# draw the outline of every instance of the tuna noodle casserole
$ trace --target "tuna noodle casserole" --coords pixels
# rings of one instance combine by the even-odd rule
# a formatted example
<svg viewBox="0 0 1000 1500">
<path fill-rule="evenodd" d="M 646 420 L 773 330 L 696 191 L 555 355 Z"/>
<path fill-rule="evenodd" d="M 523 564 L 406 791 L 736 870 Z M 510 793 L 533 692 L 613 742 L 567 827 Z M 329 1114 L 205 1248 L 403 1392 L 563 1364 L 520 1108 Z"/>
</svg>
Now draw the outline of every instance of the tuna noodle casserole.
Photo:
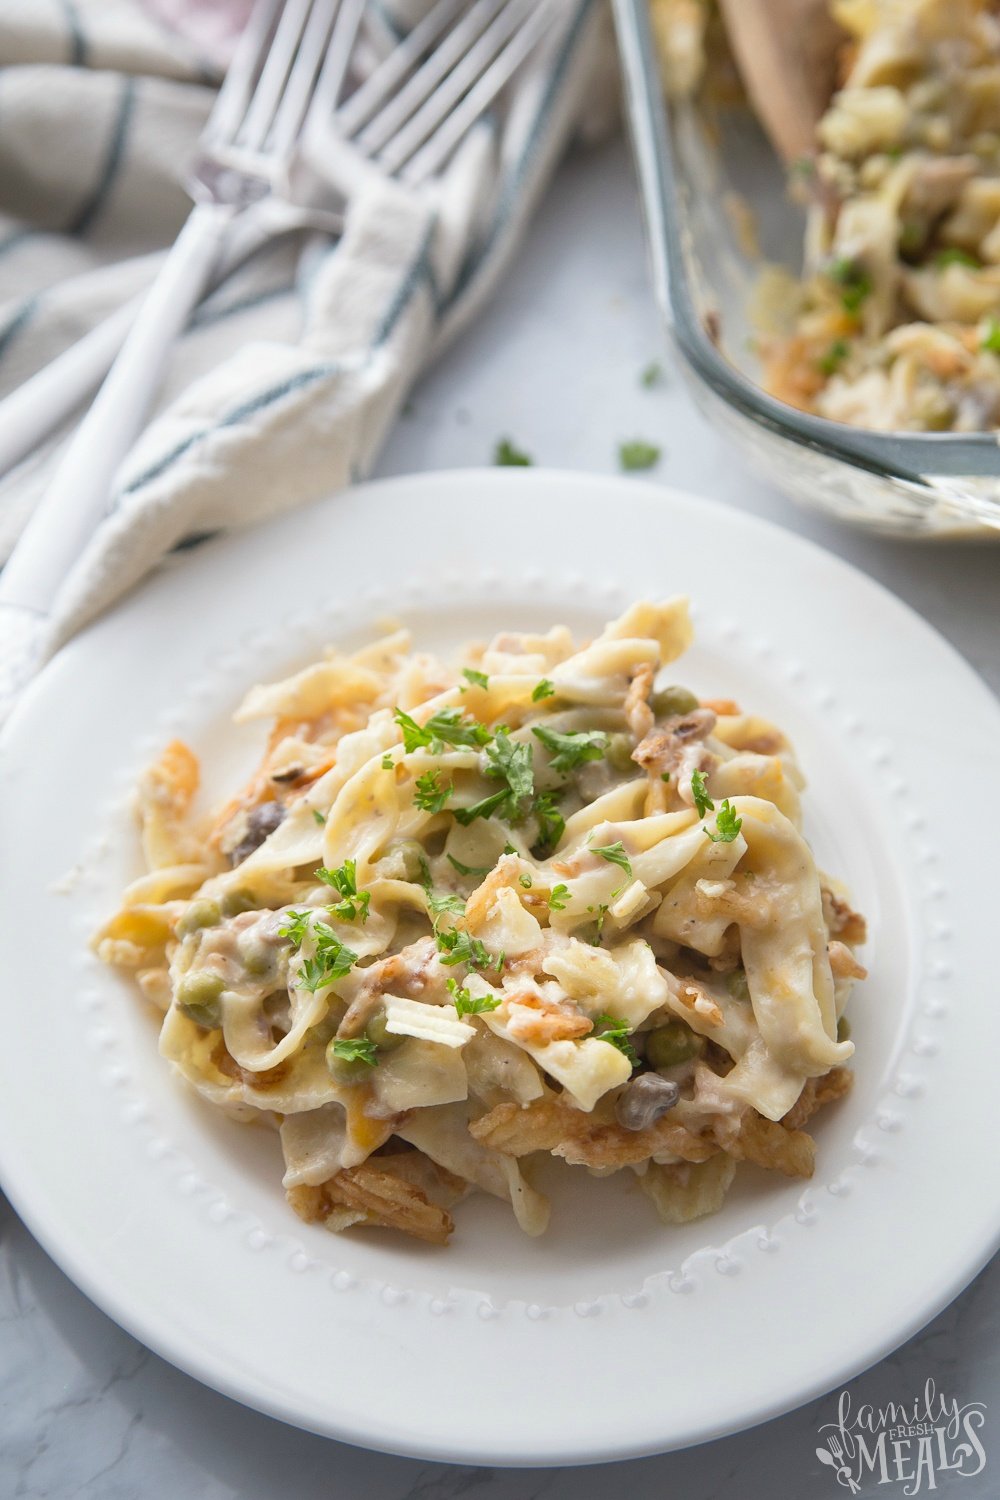
<svg viewBox="0 0 1000 1500">
<path fill-rule="evenodd" d="M 866 934 L 843 889 L 818 870 L 800 831 L 800 774 L 784 734 L 731 701 L 702 701 L 665 671 L 691 642 L 686 601 L 637 604 L 579 649 L 564 626 L 540 635 L 506 633 L 466 652 L 458 671 L 418 651 L 401 629 L 350 657 L 333 652 L 285 681 L 252 689 L 236 718 L 274 720 L 260 769 L 210 822 L 192 812 L 199 765 L 184 744 L 172 743 L 143 778 L 137 796 L 147 874 L 131 885 L 95 943 L 102 959 L 131 969 L 147 999 L 163 1013 L 159 1049 L 189 1085 L 235 1118 L 278 1131 L 289 1203 L 301 1217 L 336 1230 L 376 1224 L 442 1244 L 453 1230 L 452 1206 L 475 1189 L 505 1199 L 528 1234 L 545 1230 L 549 1205 L 532 1180 L 532 1160 L 543 1153 L 598 1176 L 628 1170 L 668 1224 L 717 1210 L 743 1159 L 804 1179 L 813 1172 L 814 1142 L 802 1126 L 850 1085 L 844 1004 L 862 969 L 853 952 Z"/>
<path fill-rule="evenodd" d="M 840 84 L 820 122 L 815 154 L 792 165 L 793 191 L 808 204 L 804 270 L 801 280 L 776 270 L 765 273 L 755 309 L 764 386 L 780 400 L 827 418 L 875 430 L 968 432 L 1000 428 L 1000 15 L 986 0 L 830 0 L 830 9 L 845 38 L 839 52 Z M 651 0 L 669 88 L 699 87 L 708 42 L 710 75 L 715 65 L 718 37 L 711 6 L 701 0 Z"/>
</svg>

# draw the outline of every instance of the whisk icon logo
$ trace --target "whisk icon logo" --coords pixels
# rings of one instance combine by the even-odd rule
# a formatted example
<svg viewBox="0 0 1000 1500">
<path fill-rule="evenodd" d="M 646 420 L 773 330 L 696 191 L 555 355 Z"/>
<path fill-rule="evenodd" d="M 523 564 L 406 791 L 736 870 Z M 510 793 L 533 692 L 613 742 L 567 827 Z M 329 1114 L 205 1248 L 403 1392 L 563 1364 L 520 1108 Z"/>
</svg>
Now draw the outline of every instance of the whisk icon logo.
<svg viewBox="0 0 1000 1500">
<path fill-rule="evenodd" d="M 899 1485 L 903 1494 L 909 1497 L 939 1489 L 940 1477 L 971 1478 L 985 1470 L 987 1459 L 982 1437 L 986 1419 L 986 1404 L 975 1402 L 963 1404 L 937 1390 L 934 1380 L 928 1379 L 921 1394 L 908 1402 L 891 1401 L 880 1407 L 865 1403 L 855 1409 L 848 1391 L 840 1392 L 836 1421 L 823 1424 L 818 1431 L 823 1444 L 815 1449 L 817 1460 L 830 1470 L 838 1485 L 852 1494 L 871 1493 L 873 1486 Z"/>
</svg>

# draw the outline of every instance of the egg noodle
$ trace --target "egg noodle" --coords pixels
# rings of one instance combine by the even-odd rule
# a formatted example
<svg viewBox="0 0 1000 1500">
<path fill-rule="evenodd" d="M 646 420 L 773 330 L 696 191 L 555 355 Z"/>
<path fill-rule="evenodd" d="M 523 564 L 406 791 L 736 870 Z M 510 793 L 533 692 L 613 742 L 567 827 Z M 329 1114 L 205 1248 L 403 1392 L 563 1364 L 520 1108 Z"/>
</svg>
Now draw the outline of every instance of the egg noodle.
<svg viewBox="0 0 1000 1500">
<path fill-rule="evenodd" d="M 664 672 L 692 641 L 686 600 L 636 604 L 579 650 L 562 625 L 542 635 L 505 633 L 465 652 L 460 671 L 414 650 L 402 628 L 351 656 L 334 651 L 284 681 L 251 689 L 236 720 L 275 720 L 259 770 L 210 823 L 193 811 L 199 767 L 190 749 L 175 741 L 142 779 L 137 797 L 146 867 L 94 942 L 102 959 L 132 969 L 143 993 L 163 1014 L 159 1050 L 185 1080 L 231 1116 L 278 1130 L 289 1202 L 298 1215 L 337 1231 L 355 1225 L 389 1226 L 438 1244 L 450 1236 L 453 1203 L 477 1188 L 509 1202 L 524 1231 L 544 1231 L 549 1203 L 531 1180 L 532 1158 L 544 1153 L 597 1175 L 628 1169 L 668 1223 L 717 1210 L 742 1159 L 800 1178 L 813 1173 L 814 1142 L 801 1126 L 850 1085 L 844 1004 L 862 969 L 852 951 L 866 935 L 842 888 L 818 871 L 800 831 L 800 774 L 784 734 L 730 701 L 700 701 Z"/>
</svg>

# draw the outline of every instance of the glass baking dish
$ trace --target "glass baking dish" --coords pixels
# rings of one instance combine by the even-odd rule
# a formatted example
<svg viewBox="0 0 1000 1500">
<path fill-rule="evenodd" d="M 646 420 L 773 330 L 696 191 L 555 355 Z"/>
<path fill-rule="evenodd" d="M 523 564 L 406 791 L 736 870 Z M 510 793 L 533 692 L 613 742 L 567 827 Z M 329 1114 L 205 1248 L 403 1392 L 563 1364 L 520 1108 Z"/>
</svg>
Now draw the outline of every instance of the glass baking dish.
<svg viewBox="0 0 1000 1500">
<path fill-rule="evenodd" d="M 997 433 L 876 433 L 802 412 L 770 396 L 759 383 L 748 309 L 764 261 L 800 269 L 805 215 L 787 196 L 784 170 L 748 107 L 711 108 L 711 116 L 698 99 L 665 100 L 645 0 L 613 0 L 630 126 L 645 213 L 655 290 L 672 340 L 699 406 L 743 449 L 754 466 L 796 501 L 881 532 L 927 538 L 982 536 L 1000 539 L 1000 445 Z M 742 204 L 750 207 L 755 234 L 748 237 Z"/>
</svg>

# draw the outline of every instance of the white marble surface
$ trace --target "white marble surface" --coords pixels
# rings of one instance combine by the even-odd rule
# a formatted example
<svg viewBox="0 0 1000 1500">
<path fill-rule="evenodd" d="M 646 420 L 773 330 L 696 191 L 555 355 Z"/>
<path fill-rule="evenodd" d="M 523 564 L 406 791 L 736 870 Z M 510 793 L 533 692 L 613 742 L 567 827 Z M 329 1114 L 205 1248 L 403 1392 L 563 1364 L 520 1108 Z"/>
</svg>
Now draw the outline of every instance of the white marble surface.
<svg viewBox="0 0 1000 1500">
<path fill-rule="evenodd" d="M 370 1454 L 292 1430 L 205 1389 L 140 1347 L 91 1305 L 40 1250 L 0 1197 L 0 1500 L 177 1500 L 453 1500 L 469 1494 L 487 1500 L 600 1500 L 618 1491 L 640 1500 L 817 1500 L 843 1491 L 815 1459 L 818 1426 L 834 1417 L 833 1395 L 747 1433 L 692 1450 L 608 1468 L 521 1471 L 453 1468 Z M 636 196 L 626 151 L 620 141 L 565 166 L 528 240 L 517 271 L 490 310 L 447 354 L 421 385 L 378 465 L 381 474 L 489 463 L 496 437 L 509 434 L 541 464 L 613 471 L 618 440 L 639 436 L 664 445 L 657 477 L 764 515 L 815 539 L 885 583 L 950 638 L 995 689 L 1000 687 L 1000 547 L 966 544 L 945 549 L 866 538 L 802 512 L 745 474 L 742 460 L 697 415 L 664 354 L 646 277 Z M 974 1480 L 941 1473 L 936 1490 L 977 1500 L 1000 1493 L 1000 1442 L 990 1442 L 1000 1396 L 1000 1270 L 995 1263 L 919 1336 L 850 1386 L 855 1402 L 912 1401 L 929 1377 L 961 1403 L 987 1403 L 986 1469 Z M 639 385 L 639 371 L 654 357 L 666 365 L 665 382 L 650 391 Z M 862 1490 L 890 1498 L 905 1488 L 892 1482 Z"/>
</svg>

